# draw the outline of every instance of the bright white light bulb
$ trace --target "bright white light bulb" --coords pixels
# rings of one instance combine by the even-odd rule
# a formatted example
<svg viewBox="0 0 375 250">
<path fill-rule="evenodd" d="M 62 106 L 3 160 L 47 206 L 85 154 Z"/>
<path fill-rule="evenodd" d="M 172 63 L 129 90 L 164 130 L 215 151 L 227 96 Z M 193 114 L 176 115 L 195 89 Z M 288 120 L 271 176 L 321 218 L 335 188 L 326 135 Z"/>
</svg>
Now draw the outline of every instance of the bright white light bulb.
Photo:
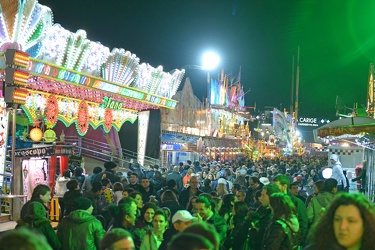
<svg viewBox="0 0 375 250">
<path fill-rule="evenodd" d="M 326 179 L 331 178 L 332 174 L 332 168 L 325 168 L 322 172 L 323 177 Z"/>
<path fill-rule="evenodd" d="M 215 53 L 210 51 L 205 53 L 204 52 L 202 59 L 202 69 L 205 70 L 211 70 L 215 69 L 220 62 L 220 57 Z"/>
</svg>

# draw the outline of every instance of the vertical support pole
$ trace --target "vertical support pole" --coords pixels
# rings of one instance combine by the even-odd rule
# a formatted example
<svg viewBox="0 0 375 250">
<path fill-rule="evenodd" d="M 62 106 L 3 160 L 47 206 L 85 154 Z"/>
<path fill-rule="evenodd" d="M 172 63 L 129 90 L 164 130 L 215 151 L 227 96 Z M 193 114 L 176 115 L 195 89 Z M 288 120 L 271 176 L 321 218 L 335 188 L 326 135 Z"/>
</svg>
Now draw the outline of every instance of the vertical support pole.
<svg viewBox="0 0 375 250">
<path fill-rule="evenodd" d="M 142 167 L 144 164 L 146 147 L 147 143 L 147 136 L 149 121 L 150 111 L 143 111 L 138 113 L 138 137 L 137 156 L 137 160 L 138 162 Z"/>
<path fill-rule="evenodd" d="M 11 193 L 13 195 L 22 195 L 23 193 L 23 179 L 22 168 L 21 164 L 17 164 L 20 162 L 16 161 L 15 154 L 16 132 L 16 112 L 18 105 L 14 104 L 12 108 L 12 139 L 11 150 L 12 170 Z M 23 204 L 21 203 L 19 199 L 12 199 L 12 205 L 10 209 L 11 211 L 11 219 L 14 220 L 18 220 L 20 217 L 20 212 Z"/>
</svg>

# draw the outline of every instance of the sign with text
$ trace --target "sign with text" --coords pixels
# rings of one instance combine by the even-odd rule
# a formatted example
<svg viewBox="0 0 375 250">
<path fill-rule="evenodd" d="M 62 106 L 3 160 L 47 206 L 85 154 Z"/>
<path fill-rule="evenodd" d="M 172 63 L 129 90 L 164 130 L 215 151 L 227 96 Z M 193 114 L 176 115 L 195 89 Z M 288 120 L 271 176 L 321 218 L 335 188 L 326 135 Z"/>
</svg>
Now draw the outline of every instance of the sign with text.
<svg viewBox="0 0 375 250">
<path fill-rule="evenodd" d="M 70 155 L 72 151 L 73 147 L 74 146 L 45 146 L 43 147 L 37 147 L 31 148 L 19 149 L 15 150 L 15 157 L 18 158 L 25 158 L 40 157 L 57 156 L 66 155 Z"/>
<path fill-rule="evenodd" d="M 297 125 L 300 126 L 305 126 L 318 127 L 319 125 L 318 118 L 302 117 L 301 117 L 297 119 L 299 120 L 298 121 Z"/>
<path fill-rule="evenodd" d="M 121 86 L 117 83 L 108 82 L 103 79 L 82 74 L 82 73 L 60 67 L 55 65 L 51 65 L 35 59 L 31 59 L 31 61 L 28 66 L 28 70 L 35 75 L 35 74 L 65 82 L 82 85 L 101 90 L 116 94 L 152 104 L 159 106 L 162 106 L 173 109 L 177 106 L 177 101 L 167 98 L 144 92 L 143 91 L 125 86 Z"/>
</svg>

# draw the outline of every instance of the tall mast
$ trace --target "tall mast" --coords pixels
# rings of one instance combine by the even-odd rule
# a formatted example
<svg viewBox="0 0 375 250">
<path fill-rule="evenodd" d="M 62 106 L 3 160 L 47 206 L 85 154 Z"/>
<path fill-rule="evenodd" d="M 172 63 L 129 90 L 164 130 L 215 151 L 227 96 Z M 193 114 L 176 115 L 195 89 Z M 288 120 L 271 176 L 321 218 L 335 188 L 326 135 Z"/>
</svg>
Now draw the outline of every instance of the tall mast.
<svg viewBox="0 0 375 250">
<path fill-rule="evenodd" d="M 295 75 L 294 69 L 295 65 L 294 67 L 294 56 L 292 56 L 292 66 L 291 83 L 291 94 L 290 99 L 291 97 L 290 104 L 290 109 L 289 111 L 291 115 L 293 114 L 294 98 L 294 73 Z"/>
<path fill-rule="evenodd" d="M 298 114 L 299 108 L 298 104 L 299 98 L 298 100 L 299 90 L 299 76 L 300 68 L 299 64 L 300 54 L 300 46 L 298 46 L 297 62 L 296 77 L 296 91 L 295 108 L 295 120 L 298 120 Z"/>
</svg>

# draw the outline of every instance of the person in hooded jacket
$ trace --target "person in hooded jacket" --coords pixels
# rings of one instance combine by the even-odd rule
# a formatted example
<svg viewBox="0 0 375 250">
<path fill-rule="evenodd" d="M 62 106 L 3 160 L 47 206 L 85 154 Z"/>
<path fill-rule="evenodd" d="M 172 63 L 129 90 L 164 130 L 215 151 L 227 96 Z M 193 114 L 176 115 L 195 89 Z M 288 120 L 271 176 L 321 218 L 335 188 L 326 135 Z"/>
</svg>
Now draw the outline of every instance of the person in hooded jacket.
<svg viewBox="0 0 375 250">
<path fill-rule="evenodd" d="M 62 250 L 81 249 L 90 250 L 94 250 L 99 249 L 100 242 L 104 236 L 105 232 L 102 226 L 102 223 L 98 220 L 91 214 L 93 210 L 92 202 L 87 198 L 81 197 L 75 199 L 74 202 L 75 208 L 76 210 L 70 213 L 70 215 L 64 217 L 59 224 L 57 233 L 57 237 L 61 240 L 62 244 Z"/>
<path fill-rule="evenodd" d="M 16 229 L 23 228 L 27 228 L 31 230 L 35 231 L 45 236 L 49 245 L 55 250 L 61 249 L 61 243 L 57 237 L 54 230 L 51 225 L 51 221 L 48 219 L 46 217 L 47 212 L 43 204 L 35 201 L 30 203 L 28 207 L 25 219 L 17 221 Z"/>
<path fill-rule="evenodd" d="M 340 163 L 338 155 L 334 154 L 333 153 L 330 157 L 330 161 L 332 165 L 332 174 L 331 178 L 333 178 L 337 180 L 338 184 L 338 191 L 344 191 L 345 189 L 348 185 L 347 180 L 343 172 L 343 170 L 341 162 Z"/>
<path fill-rule="evenodd" d="M 281 193 L 275 193 L 270 196 L 270 206 L 272 213 L 273 217 L 271 223 L 269 223 L 265 232 L 265 237 L 263 238 L 262 249 L 265 250 L 274 250 L 272 249 L 287 250 L 298 249 L 298 242 L 297 235 L 299 228 L 299 224 L 298 219 L 296 215 L 296 208 L 288 195 Z"/>
</svg>

